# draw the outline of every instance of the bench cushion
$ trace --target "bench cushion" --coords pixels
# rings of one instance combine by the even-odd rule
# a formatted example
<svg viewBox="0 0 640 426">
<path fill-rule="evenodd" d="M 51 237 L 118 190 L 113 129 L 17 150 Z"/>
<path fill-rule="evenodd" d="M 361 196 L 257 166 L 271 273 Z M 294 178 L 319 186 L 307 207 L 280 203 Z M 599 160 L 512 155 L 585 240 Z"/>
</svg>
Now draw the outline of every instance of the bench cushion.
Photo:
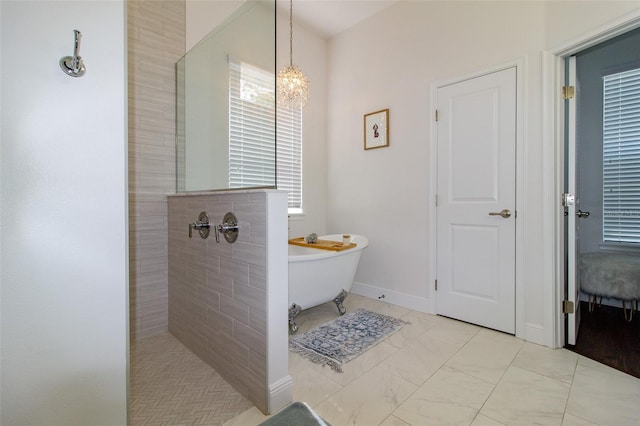
<svg viewBox="0 0 640 426">
<path fill-rule="evenodd" d="M 636 300 L 640 299 L 640 256 L 614 253 L 585 253 L 580 256 L 580 274 L 581 290 L 586 293 L 598 296 L 602 296 L 624 300 Z"/>
</svg>

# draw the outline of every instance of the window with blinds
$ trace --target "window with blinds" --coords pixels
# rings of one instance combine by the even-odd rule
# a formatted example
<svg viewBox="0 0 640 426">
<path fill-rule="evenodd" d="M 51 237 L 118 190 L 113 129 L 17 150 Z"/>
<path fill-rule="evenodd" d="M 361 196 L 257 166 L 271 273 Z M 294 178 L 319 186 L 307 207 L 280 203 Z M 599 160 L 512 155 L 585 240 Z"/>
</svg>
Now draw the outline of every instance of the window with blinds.
<svg viewBox="0 0 640 426">
<path fill-rule="evenodd" d="M 640 68 L 603 77 L 603 242 L 640 243 Z"/>
<path fill-rule="evenodd" d="M 275 77 L 273 73 L 240 61 L 229 60 L 229 188 L 265 186 L 273 186 L 275 176 L 277 188 L 288 191 L 288 205 L 290 213 L 302 212 L 302 114 L 301 109 L 278 108 L 275 115 Z M 276 134 L 276 147 L 273 142 L 273 134 Z"/>
<path fill-rule="evenodd" d="M 292 109 L 288 108 L 278 108 L 276 132 L 277 156 L 276 162 L 277 166 L 277 189 L 288 190 L 288 201 L 289 213 L 302 213 L 303 204 L 302 195 L 302 113 L 301 108 Z"/>
</svg>

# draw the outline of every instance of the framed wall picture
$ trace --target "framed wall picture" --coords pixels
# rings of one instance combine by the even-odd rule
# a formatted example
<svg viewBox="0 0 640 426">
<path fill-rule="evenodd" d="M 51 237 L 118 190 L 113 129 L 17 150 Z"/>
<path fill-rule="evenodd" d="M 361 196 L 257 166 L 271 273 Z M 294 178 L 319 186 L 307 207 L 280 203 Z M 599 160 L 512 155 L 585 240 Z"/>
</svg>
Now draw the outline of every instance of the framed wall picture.
<svg viewBox="0 0 640 426">
<path fill-rule="evenodd" d="M 365 150 L 389 146 L 389 108 L 364 115 L 364 148 Z"/>
</svg>

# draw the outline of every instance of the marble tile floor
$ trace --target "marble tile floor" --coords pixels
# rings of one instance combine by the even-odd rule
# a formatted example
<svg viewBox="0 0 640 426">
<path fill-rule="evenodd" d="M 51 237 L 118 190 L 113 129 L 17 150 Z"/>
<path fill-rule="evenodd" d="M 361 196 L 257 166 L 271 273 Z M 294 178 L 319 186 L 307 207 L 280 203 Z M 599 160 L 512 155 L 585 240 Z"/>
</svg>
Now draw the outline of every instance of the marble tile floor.
<svg viewBox="0 0 640 426">
<path fill-rule="evenodd" d="M 409 425 L 619 425 L 640 425 L 640 380 L 564 349 L 555 350 L 523 341 L 512 336 L 443 317 L 429 315 L 352 294 L 344 302 L 348 311 L 363 308 L 402 318 L 412 323 L 344 366 L 344 373 L 338 373 L 290 353 L 289 369 L 294 381 L 294 401 L 304 401 L 333 426 L 354 425 L 404 426 Z M 300 333 L 337 317 L 337 311 L 333 302 L 302 312 L 298 319 Z M 223 424 L 227 426 L 254 426 L 268 418 L 253 407 Z"/>
</svg>

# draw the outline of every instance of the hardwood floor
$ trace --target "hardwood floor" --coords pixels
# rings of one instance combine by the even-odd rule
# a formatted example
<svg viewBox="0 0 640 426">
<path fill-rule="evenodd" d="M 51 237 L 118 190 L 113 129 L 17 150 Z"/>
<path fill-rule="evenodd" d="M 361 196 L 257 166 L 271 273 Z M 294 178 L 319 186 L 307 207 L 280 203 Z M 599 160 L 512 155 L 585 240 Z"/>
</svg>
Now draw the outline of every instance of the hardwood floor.
<svg viewBox="0 0 640 426">
<path fill-rule="evenodd" d="M 625 320 L 622 308 L 616 308 L 603 305 L 595 308 L 594 312 L 589 313 L 587 302 L 581 302 L 581 322 L 576 346 L 567 346 L 568 349 L 636 377 L 640 379 L 640 312 L 634 312 L 633 320 L 629 323 Z"/>
</svg>

